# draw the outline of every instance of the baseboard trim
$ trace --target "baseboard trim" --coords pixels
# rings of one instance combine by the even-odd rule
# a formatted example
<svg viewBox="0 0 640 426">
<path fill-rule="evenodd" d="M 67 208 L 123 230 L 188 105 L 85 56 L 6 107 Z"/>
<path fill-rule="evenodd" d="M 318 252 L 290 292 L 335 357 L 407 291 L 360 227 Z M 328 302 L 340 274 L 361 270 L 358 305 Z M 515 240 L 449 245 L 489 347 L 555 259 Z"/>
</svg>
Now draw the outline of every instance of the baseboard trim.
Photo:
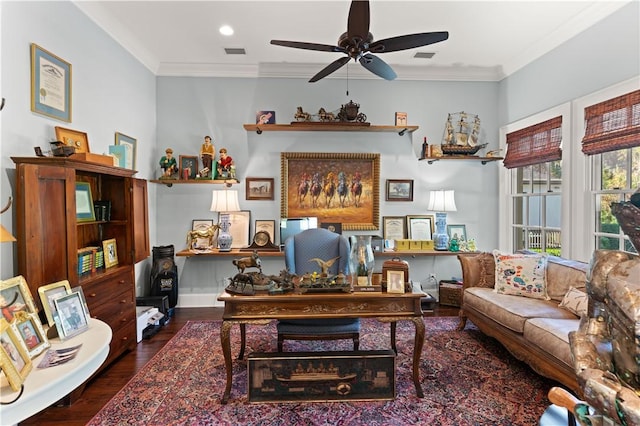
<svg viewBox="0 0 640 426">
<path fill-rule="evenodd" d="M 187 295 L 179 294 L 178 299 L 176 307 L 181 308 L 188 308 L 211 307 L 224 307 L 224 303 L 217 300 L 217 296 L 209 293 L 207 294 L 185 294 Z"/>
</svg>

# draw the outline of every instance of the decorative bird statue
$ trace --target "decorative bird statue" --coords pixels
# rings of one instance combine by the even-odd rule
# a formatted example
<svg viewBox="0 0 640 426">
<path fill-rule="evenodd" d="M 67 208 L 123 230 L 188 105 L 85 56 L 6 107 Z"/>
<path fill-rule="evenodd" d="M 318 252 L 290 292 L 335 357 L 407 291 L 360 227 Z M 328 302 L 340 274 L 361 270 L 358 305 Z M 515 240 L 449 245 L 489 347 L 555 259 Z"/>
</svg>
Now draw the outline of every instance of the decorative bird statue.
<svg viewBox="0 0 640 426">
<path fill-rule="evenodd" d="M 320 267 L 321 269 L 322 276 L 327 276 L 329 268 L 341 257 L 339 256 L 332 259 L 325 261 L 319 258 L 315 258 L 309 259 L 309 262 L 315 261 Z"/>
</svg>

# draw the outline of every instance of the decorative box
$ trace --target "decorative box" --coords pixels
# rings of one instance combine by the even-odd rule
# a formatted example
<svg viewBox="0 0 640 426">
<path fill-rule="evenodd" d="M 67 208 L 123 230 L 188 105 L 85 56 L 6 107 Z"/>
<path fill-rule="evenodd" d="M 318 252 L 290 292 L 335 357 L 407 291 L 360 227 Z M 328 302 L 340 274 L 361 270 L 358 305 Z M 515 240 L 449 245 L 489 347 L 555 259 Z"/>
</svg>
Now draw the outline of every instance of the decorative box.
<svg viewBox="0 0 640 426">
<path fill-rule="evenodd" d="M 418 240 L 410 240 L 409 246 L 409 250 L 421 250 L 422 248 L 422 241 Z"/>
<path fill-rule="evenodd" d="M 422 244 L 422 250 L 434 250 L 434 241 L 432 240 L 425 240 L 421 242 Z"/>
<path fill-rule="evenodd" d="M 405 250 L 409 250 L 410 248 L 410 240 L 406 239 L 397 239 L 399 240 L 395 240 L 395 250 L 400 251 Z"/>
<path fill-rule="evenodd" d="M 76 160 L 84 161 L 101 164 L 109 166 L 114 166 L 114 157 L 108 155 L 104 155 L 89 153 L 75 153 L 69 157 Z"/>
<path fill-rule="evenodd" d="M 449 306 L 460 307 L 462 300 L 463 284 L 457 281 L 452 281 L 442 280 L 439 284 L 439 304 Z"/>
</svg>

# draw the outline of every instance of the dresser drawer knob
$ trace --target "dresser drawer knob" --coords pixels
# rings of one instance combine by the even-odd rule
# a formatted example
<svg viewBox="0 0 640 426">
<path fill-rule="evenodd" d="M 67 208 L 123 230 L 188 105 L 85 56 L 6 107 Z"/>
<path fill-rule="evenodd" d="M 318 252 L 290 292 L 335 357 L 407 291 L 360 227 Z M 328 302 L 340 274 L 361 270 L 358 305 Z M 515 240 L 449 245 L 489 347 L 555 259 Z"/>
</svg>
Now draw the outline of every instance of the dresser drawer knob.
<svg viewBox="0 0 640 426">
<path fill-rule="evenodd" d="M 98 295 L 96 293 L 92 293 L 88 296 L 92 297 L 96 297 Z"/>
<path fill-rule="evenodd" d="M 125 282 L 125 280 L 123 279 L 121 280 L 119 280 L 118 283 L 120 284 L 124 284 Z"/>
</svg>

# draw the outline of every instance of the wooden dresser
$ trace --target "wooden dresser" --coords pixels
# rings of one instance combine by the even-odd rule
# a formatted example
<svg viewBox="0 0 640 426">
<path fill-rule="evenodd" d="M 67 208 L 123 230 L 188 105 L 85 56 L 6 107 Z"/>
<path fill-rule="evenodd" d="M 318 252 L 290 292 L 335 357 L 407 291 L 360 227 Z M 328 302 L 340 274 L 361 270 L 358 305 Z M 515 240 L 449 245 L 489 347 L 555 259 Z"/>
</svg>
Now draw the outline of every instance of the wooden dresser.
<svg viewBox="0 0 640 426">
<path fill-rule="evenodd" d="M 16 165 L 16 226 L 18 253 L 18 273 L 26 279 L 38 307 L 42 308 L 37 292 L 40 286 L 67 279 L 72 287 L 82 286 L 91 316 L 105 322 L 112 330 L 113 336 L 105 366 L 125 351 L 136 346 L 136 302 L 134 264 L 150 256 L 148 229 L 147 181 L 132 177 L 136 171 L 101 164 L 58 157 L 11 157 Z M 78 268 L 78 249 L 90 246 L 102 246 L 102 240 L 116 239 L 118 265 L 80 274 Z M 92 201 L 102 200 L 111 202 L 110 220 L 77 220 L 76 199 L 76 182 L 87 182 L 91 189 Z"/>
</svg>

